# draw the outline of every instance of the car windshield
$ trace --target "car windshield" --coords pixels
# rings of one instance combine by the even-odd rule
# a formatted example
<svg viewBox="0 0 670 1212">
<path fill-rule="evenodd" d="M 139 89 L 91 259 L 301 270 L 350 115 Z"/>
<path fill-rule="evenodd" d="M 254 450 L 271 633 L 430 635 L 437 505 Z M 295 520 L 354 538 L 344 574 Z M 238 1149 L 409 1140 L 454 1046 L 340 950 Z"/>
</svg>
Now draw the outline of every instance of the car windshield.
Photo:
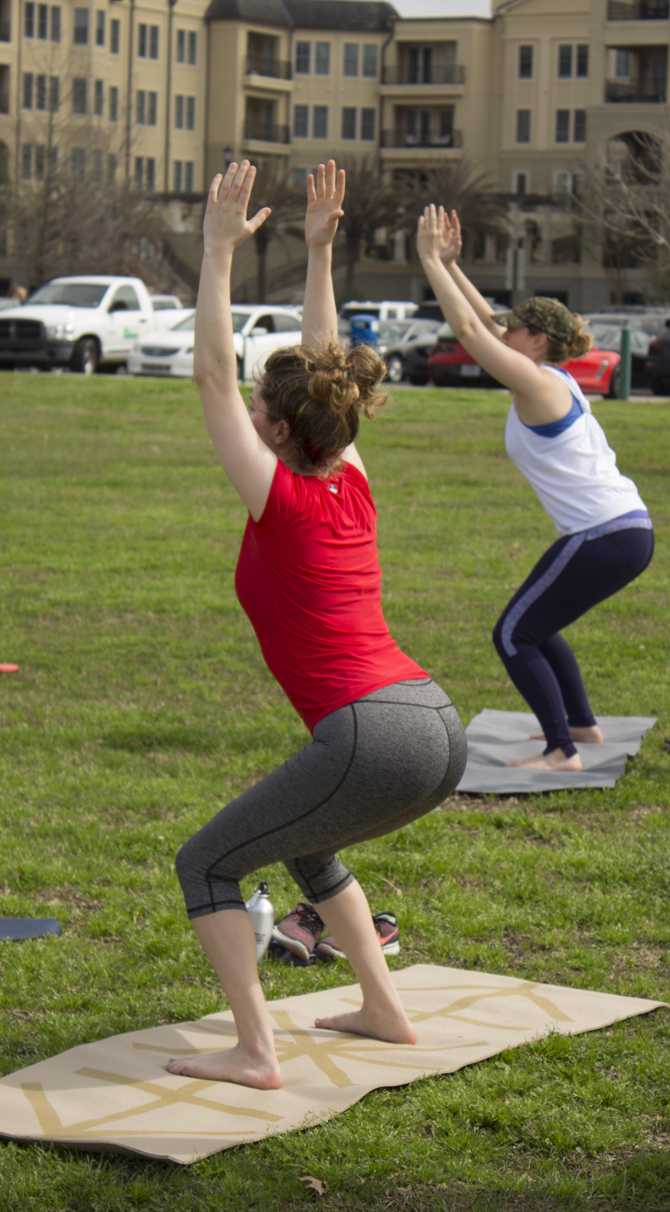
<svg viewBox="0 0 670 1212">
<path fill-rule="evenodd" d="M 195 325 L 195 313 L 193 313 L 175 325 L 171 327 L 171 331 L 183 331 L 187 332 L 194 331 Z"/>
<path fill-rule="evenodd" d="M 249 319 L 251 313 L 233 309 L 232 314 L 233 332 L 240 332 Z"/>
<path fill-rule="evenodd" d="M 604 322 L 595 322 L 591 324 L 589 330 L 593 338 L 594 347 L 609 351 L 619 352 L 621 348 L 622 333 L 625 323 L 620 323 L 618 317 Z M 630 334 L 631 352 L 638 355 L 646 355 L 649 343 L 650 332 L 636 325 L 629 327 Z"/>
<path fill-rule="evenodd" d="M 38 289 L 29 299 L 30 304 L 64 305 L 77 308 L 94 308 L 98 306 L 109 288 L 108 284 L 103 284 L 91 282 L 51 282 Z"/>
<path fill-rule="evenodd" d="M 172 310 L 182 307 L 177 299 L 157 299 L 155 298 L 151 300 L 153 311 Z"/>
</svg>

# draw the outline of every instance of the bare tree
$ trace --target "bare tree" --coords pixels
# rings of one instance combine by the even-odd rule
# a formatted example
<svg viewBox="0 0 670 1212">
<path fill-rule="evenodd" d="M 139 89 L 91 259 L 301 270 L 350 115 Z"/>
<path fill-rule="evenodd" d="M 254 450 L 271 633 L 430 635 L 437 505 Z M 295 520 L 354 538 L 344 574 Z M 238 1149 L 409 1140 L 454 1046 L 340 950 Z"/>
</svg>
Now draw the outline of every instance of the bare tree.
<svg viewBox="0 0 670 1212">
<path fill-rule="evenodd" d="M 626 285 L 626 270 L 639 267 L 645 271 L 655 293 L 666 298 L 670 292 L 670 211 L 668 204 L 670 181 L 670 127 L 654 135 L 639 131 L 630 132 L 609 141 L 601 158 L 586 170 L 571 194 L 570 204 L 583 220 L 587 228 L 592 246 L 613 280 L 616 294 L 621 294 Z"/>
</svg>

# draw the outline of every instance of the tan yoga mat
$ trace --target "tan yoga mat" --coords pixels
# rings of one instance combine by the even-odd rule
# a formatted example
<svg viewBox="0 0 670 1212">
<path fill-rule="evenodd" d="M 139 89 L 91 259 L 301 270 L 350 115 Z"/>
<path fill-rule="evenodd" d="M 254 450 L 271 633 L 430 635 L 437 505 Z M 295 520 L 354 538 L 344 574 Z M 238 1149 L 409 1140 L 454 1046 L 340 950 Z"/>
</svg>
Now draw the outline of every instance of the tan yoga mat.
<svg viewBox="0 0 670 1212">
<path fill-rule="evenodd" d="M 144 1029 L 80 1046 L 0 1079 L 0 1137 L 52 1142 L 98 1150 L 114 1148 L 187 1165 L 226 1148 L 327 1121 L 377 1087 L 399 1086 L 429 1075 L 449 1073 L 552 1032 L 569 1035 L 589 1031 L 659 1008 L 665 1003 L 543 984 L 522 979 L 430 965 L 416 965 L 391 974 L 419 1036 L 417 1046 L 401 1046 L 312 1028 L 314 1016 L 345 1011 L 360 1004 L 360 987 L 352 985 L 290 997 L 270 1002 L 285 1085 L 281 1090 L 261 1092 L 227 1083 L 211 1082 L 168 1074 L 163 1066 L 171 1056 L 191 1056 L 229 1046 L 235 1035 L 230 1012 L 215 1013 L 198 1021 Z"/>
</svg>

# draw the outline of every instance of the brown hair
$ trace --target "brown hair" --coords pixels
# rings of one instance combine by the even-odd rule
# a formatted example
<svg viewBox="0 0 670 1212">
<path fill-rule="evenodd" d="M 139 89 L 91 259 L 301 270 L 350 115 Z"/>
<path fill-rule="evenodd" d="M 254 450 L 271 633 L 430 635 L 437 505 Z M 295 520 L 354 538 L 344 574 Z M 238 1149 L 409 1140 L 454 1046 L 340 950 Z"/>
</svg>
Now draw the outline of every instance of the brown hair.
<svg viewBox="0 0 670 1212">
<path fill-rule="evenodd" d="M 587 329 L 587 323 L 582 316 L 572 313 L 575 322 L 573 335 L 567 340 L 559 340 L 547 334 L 547 362 L 560 364 L 570 358 L 579 357 L 589 351 L 593 344 L 593 336 Z"/>
<path fill-rule="evenodd" d="M 348 352 L 335 342 L 313 349 L 301 346 L 280 349 L 271 354 L 259 379 L 259 388 L 270 419 L 287 421 L 300 467 L 326 469 L 357 436 L 361 411 L 369 418 L 385 403 L 386 395 L 378 388 L 387 371 L 383 360 L 372 348 L 364 345 L 356 346 Z"/>
</svg>

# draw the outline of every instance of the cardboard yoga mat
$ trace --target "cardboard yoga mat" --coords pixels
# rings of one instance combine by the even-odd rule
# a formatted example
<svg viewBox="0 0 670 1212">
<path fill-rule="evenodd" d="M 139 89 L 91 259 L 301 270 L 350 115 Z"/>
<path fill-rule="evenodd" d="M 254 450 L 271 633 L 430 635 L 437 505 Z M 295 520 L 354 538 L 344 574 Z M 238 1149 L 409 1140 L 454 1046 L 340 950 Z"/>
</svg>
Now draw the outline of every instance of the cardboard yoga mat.
<svg viewBox="0 0 670 1212">
<path fill-rule="evenodd" d="M 605 737 L 603 745 L 577 745 L 585 769 L 580 772 L 550 772 L 509 767 L 507 762 L 541 754 L 543 743 L 529 740 L 530 735 L 540 729 L 537 719 L 530 713 L 501 711 L 485 709 L 473 718 L 467 727 L 468 755 L 466 770 L 457 790 L 463 792 L 514 794 L 556 790 L 561 788 L 612 787 L 625 770 L 627 759 L 639 751 L 644 735 L 656 722 L 655 717 L 627 717 L 607 716 L 597 717 Z"/>
<path fill-rule="evenodd" d="M 374 1088 L 399 1086 L 425 1076 L 451 1072 L 548 1033 L 578 1034 L 656 1009 L 665 1003 L 547 985 L 517 978 L 427 965 L 416 965 L 391 974 L 419 1036 L 417 1046 L 391 1045 L 357 1036 L 313 1029 L 316 1015 L 345 1011 L 360 1004 L 360 987 L 353 985 L 284 998 L 270 1003 L 285 1085 L 278 1091 L 262 1091 L 168 1074 L 164 1067 L 169 1057 L 194 1055 L 230 1046 L 235 1034 L 230 1012 L 215 1013 L 195 1022 L 148 1028 L 78 1047 L 0 1079 L 0 1137 L 52 1142 L 98 1150 L 114 1148 L 186 1165 L 233 1146 L 325 1122 L 353 1104 Z"/>
</svg>

